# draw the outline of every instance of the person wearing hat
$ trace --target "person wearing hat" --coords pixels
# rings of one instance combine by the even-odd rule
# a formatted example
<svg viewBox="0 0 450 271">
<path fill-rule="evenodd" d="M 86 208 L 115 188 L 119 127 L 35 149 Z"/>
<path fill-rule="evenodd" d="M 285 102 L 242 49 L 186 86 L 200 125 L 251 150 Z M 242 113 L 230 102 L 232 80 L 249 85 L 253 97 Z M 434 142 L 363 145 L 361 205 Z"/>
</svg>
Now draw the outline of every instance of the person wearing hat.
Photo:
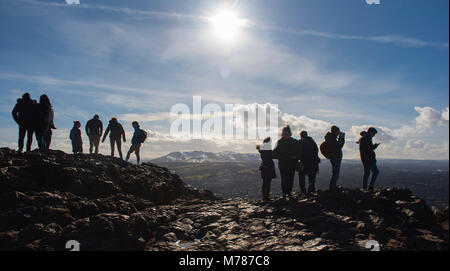
<svg viewBox="0 0 450 271">
<path fill-rule="evenodd" d="M 79 153 L 83 153 L 83 149 L 82 145 L 83 145 L 80 126 L 81 128 L 81 123 L 78 121 L 74 121 L 74 126 L 71 131 L 70 134 L 70 138 L 72 142 L 73 152 L 75 154 Z"/>
<path fill-rule="evenodd" d="M 256 147 L 260 154 L 262 162 L 260 168 L 261 174 L 262 180 L 263 178 L 262 191 L 263 201 L 268 202 L 270 201 L 270 195 L 272 178 L 273 179 L 277 177 L 273 160 L 272 147 L 272 142 L 270 137 L 268 137 L 264 140 L 262 145 L 257 145 Z"/>
<path fill-rule="evenodd" d="M 101 137 L 103 133 L 103 124 L 98 115 L 95 115 L 92 119 L 87 122 L 85 129 L 86 131 L 86 135 L 88 136 L 90 145 L 89 151 L 91 155 L 92 154 L 95 148 L 95 154 L 98 154 L 99 150 L 99 146 Z"/>
</svg>

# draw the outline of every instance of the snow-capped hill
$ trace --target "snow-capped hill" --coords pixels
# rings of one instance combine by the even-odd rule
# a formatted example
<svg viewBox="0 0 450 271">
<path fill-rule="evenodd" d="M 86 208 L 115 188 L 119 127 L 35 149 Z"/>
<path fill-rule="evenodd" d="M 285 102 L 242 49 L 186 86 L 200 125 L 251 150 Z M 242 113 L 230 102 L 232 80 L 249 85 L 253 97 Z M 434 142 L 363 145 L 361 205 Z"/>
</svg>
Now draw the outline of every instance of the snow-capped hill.
<svg viewBox="0 0 450 271">
<path fill-rule="evenodd" d="M 244 162 L 248 163 L 260 161 L 259 154 L 240 153 L 230 152 L 230 151 L 215 153 L 209 152 L 195 151 L 190 152 L 174 152 L 162 157 L 154 159 L 150 162 L 157 163 L 184 162 L 189 163 L 227 162 Z"/>
</svg>

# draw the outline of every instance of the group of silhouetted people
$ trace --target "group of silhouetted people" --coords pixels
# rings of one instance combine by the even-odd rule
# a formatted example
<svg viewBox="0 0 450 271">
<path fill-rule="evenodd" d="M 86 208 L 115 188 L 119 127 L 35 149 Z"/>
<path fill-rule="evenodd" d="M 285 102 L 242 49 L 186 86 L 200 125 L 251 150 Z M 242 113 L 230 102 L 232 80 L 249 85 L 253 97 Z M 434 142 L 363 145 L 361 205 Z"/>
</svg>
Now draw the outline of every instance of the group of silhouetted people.
<svg viewBox="0 0 450 271">
<path fill-rule="evenodd" d="M 123 126 L 119 123 L 117 118 L 113 117 L 110 121 L 103 136 L 103 124 L 98 115 L 95 115 L 93 119 L 89 120 L 86 124 L 85 130 L 88 137 L 90 146 L 89 150 L 90 154 L 98 154 L 99 150 L 100 140 L 102 138 L 101 142 L 104 143 L 109 134 L 111 150 L 111 156 L 115 157 L 115 148 L 116 146 L 120 157 L 123 160 L 122 147 L 122 140 L 126 143 L 126 135 Z M 132 153 L 135 153 L 138 166 L 140 163 L 140 147 L 147 137 L 147 133 L 143 130 L 141 130 L 138 122 L 134 121 L 132 125 L 135 130 L 132 139 L 132 144 L 128 152 L 125 160 L 128 161 Z M 70 138 L 72 142 L 73 153 L 83 153 L 82 145 L 83 145 L 81 133 L 81 122 L 76 120 L 70 134 Z"/>
<path fill-rule="evenodd" d="M 271 181 L 277 177 L 273 159 L 277 159 L 281 178 L 281 183 L 283 200 L 289 199 L 290 201 L 294 201 L 292 193 L 296 172 L 299 172 L 299 181 L 300 193 L 304 195 L 313 194 L 316 190 L 315 185 L 321 159 L 319 157 L 319 151 L 330 161 L 332 168 L 332 175 L 330 181 L 329 188 L 332 192 L 337 189 L 337 183 L 339 178 L 341 165 L 343 154 L 342 150 L 345 144 L 345 134 L 336 126 L 332 126 L 330 131 L 325 136 L 325 141 L 320 145 L 320 149 L 312 137 L 308 136 L 307 131 L 301 131 L 299 140 L 292 137 L 292 133 L 289 126 L 282 127 L 281 137 L 272 151 L 271 137 L 264 139 L 263 144 L 256 146 L 260 153 L 262 162 L 260 167 L 261 175 L 263 180 L 262 191 L 263 201 L 270 201 Z M 363 183 L 362 188 L 365 190 L 373 190 L 379 171 L 377 168 L 375 150 L 380 144 L 373 144 L 372 139 L 377 133 L 376 129 L 372 127 L 365 131 L 361 132 L 361 137 L 358 141 L 361 160 L 364 167 Z M 308 177 L 309 183 L 308 189 L 306 189 L 306 177 Z M 372 176 L 370 183 L 368 182 L 371 172 Z"/>
<path fill-rule="evenodd" d="M 18 101 L 12 112 L 13 117 L 19 126 L 19 138 L 18 142 L 19 152 L 23 152 L 25 135 L 27 138 L 26 152 L 30 152 L 34 133 L 41 153 L 48 153 L 50 147 L 52 135 L 52 129 L 56 129 L 54 122 L 54 113 L 53 108 L 47 95 L 41 95 L 39 102 L 32 100 L 29 93 L 25 93 Z M 122 140 L 126 142 L 125 130 L 115 117 L 111 119 L 107 128 L 103 135 L 103 124 L 98 115 L 95 115 L 93 119 L 89 120 L 86 124 L 85 130 L 88 137 L 90 146 L 89 151 L 90 154 L 98 154 L 101 136 L 103 144 L 109 134 L 111 149 L 111 156 L 114 156 L 116 145 L 120 158 L 123 159 L 121 146 Z M 139 123 L 135 121 L 131 124 L 135 130 L 132 139 L 132 144 L 126 156 L 126 162 L 130 159 L 131 154 L 135 152 L 137 159 L 137 164 L 140 164 L 140 150 L 142 143 L 147 139 L 147 132 L 140 129 Z M 83 153 L 83 144 L 81 128 L 81 121 L 74 121 L 74 125 L 70 132 L 70 139 L 72 143 L 72 150 L 74 154 Z"/>
<path fill-rule="evenodd" d="M 54 125 L 54 112 L 50 101 L 47 95 L 41 95 L 38 103 L 37 101 L 32 99 L 29 93 L 25 93 L 22 97 L 18 99 L 12 113 L 14 119 L 19 126 L 19 138 L 18 142 L 19 152 L 23 152 L 25 136 L 27 136 L 27 140 L 26 151 L 31 151 L 31 148 L 34 134 L 38 143 L 39 150 L 43 153 L 48 152 L 50 147 L 52 135 L 52 129 L 57 129 Z"/>
</svg>

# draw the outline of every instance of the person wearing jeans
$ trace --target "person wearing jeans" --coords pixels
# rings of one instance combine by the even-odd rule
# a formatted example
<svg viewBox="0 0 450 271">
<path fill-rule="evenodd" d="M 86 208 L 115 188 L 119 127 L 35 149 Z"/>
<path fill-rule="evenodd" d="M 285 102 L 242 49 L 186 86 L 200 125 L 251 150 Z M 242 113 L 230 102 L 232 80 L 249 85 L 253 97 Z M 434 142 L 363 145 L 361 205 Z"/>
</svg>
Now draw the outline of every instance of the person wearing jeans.
<svg viewBox="0 0 450 271">
<path fill-rule="evenodd" d="M 342 159 L 330 159 L 330 160 L 332 167 L 332 175 L 329 186 L 329 189 L 332 190 L 336 188 L 337 182 L 339 178 L 341 165 Z"/>
<path fill-rule="evenodd" d="M 380 144 L 373 144 L 372 139 L 377 134 L 377 130 L 373 127 L 371 127 L 366 131 L 360 133 L 361 137 L 358 141 L 361 159 L 364 169 L 362 188 L 364 190 L 373 190 L 376 180 L 379 174 L 379 170 L 378 170 L 376 157 L 375 150 Z M 369 185 L 368 183 L 368 179 L 372 171 L 372 177 Z"/>
<path fill-rule="evenodd" d="M 332 165 L 332 175 L 329 186 L 329 190 L 336 190 L 337 182 L 339 178 L 340 170 L 343 154 L 342 149 L 345 143 L 345 133 L 342 133 L 337 126 L 332 126 L 331 131 L 326 134 L 325 139 L 326 144 L 331 165 Z"/>
<path fill-rule="evenodd" d="M 128 152 L 126 157 L 126 161 L 128 162 L 132 153 L 134 152 L 136 156 L 137 160 L 137 165 L 141 164 L 140 163 L 140 152 L 141 144 L 143 143 L 141 140 L 141 135 L 142 131 L 141 130 L 138 122 L 136 121 L 135 120 L 132 124 L 132 125 L 135 130 L 134 134 L 132 138 L 132 144 Z"/>
</svg>

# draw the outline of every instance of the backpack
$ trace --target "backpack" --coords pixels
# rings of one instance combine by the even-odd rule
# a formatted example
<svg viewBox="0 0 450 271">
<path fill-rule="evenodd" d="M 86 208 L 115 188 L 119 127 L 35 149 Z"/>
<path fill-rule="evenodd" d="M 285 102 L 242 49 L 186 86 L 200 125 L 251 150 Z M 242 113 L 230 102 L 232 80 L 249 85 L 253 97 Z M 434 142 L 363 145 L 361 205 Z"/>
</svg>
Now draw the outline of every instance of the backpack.
<svg viewBox="0 0 450 271">
<path fill-rule="evenodd" d="M 147 132 L 141 129 L 140 132 L 139 139 L 139 143 L 141 143 L 141 144 L 145 142 L 148 136 Z"/>
<path fill-rule="evenodd" d="M 324 142 L 320 145 L 320 150 L 323 156 L 327 159 L 331 159 L 330 153 L 329 153 L 327 144 L 328 143 Z"/>
</svg>

